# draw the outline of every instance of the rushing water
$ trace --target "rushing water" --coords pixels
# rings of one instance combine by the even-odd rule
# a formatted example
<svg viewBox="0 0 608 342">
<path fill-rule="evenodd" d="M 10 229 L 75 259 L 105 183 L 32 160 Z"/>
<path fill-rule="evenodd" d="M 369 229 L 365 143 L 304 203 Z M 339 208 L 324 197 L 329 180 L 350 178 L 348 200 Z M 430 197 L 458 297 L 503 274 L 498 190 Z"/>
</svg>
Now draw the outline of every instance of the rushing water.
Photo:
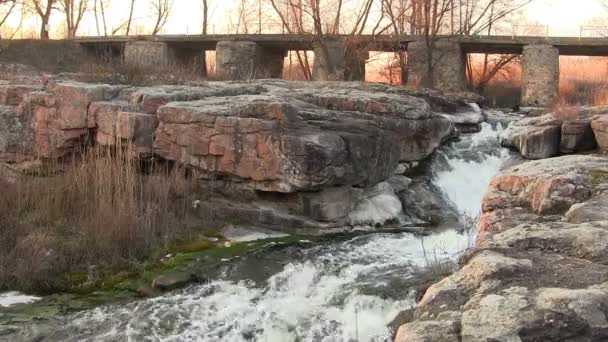
<svg viewBox="0 0 608 342">
<path fill-rule="evenodd" d="M 328 243 L 309 245 L 288 256 L 289 260 L 261 282 L 219 279 L 152 299 L 137 301 L 121 306 L 106 306 L 61 319 L 63 326 L 50 334 L 50 340 L 75 341 L 258 341 L 266 342 L 311 341 L 385 341 L 391 337 L 387 325 L 397 313 L 414 303 L 410 285 L 415 270 L 427 264 L 429 252 L 436 258 L 454 258 L 468 246 L 470 239 L 452 229 L 425 238 L 406 233 L 397 234 L 379 233 Z M 492 176 L 497 173 L 509 154 L 498 147 L 495 129 L 485 124 L 482 131 L 442 149 L 433 164 L 434 182 L 447 196 L 461 213 L 478 213 L 483 193 Z"/>
</svg>

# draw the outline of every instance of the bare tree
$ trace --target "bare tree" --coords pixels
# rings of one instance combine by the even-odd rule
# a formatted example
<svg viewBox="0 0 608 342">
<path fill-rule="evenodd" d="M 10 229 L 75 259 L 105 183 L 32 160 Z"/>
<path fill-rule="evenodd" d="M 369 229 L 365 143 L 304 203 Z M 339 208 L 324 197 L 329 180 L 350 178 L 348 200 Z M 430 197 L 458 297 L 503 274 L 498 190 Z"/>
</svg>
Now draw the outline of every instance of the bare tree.
<svg viewBox="0 0 608 342">
<path fill-rule="evenodd" d="M 426 74 L 421 85 L 431 87 L 433 80 L 432 76 L 436 64 L 440 62 L 441 56 L 437 55 L 436 45 L 439 40 L 458 35 L 466 35 L 491 34 L 496 24 L 511 14 L 522 8 L 533 0 L 382 0 L 382 16 L 381 20 L 374 29 L 373 34 L 384 34 L 388 33 L 396 37 L 395 45 L 396 57 L 402 69 L 401 79 L 405 84 L 408 78 L 407 69 L 408 59 L 399 46 L 400 37 L 407 34 L 420 36 L 426 47 Z M 515 56 L 506 56 L 500 61 L 491 60 L 490 56 L 485 56 L 481 74 L 485 80 L 478 85 L 483 85 L 494 75 L 499 71 L 494 68 L 499 68 L 513 61 Z M 467 76 L 471 77 L 473 73 L 470 68 Z"/>
<path fill-rule="evenodd" d="M 57 9 L 55 6 L 58 0 L 26 0 L 26 3 L 33 8 L 34 12 L 38 15 L 41 21 L 40 34 L 40 39 L 45 40 L 50 39 L 49 35 L 50 27 L 49 29 L 50 18 L 53 10 Z"/>
<path fill-rule="evenodd" d="M 15 0 L 0 0 L 0 6 L 5 7 L 4 5 L 8 5 L 7 11 L 3 11 L 3 15 L 0 19 L 0 28 L 4 25 L 9 17 L 13 12 L 19 3 Z"/>
<path fill-rule="evenodd" d="M 135 0 L 131 0 L 130 7 L 129 16 L 126 22 L 126 36 L 129 36 L 132 22 L 133 18 L 134 8 L 135 4 Z M 116 30 L 113 33 L 113 35 L 116 31 Z"/>
<path fill-rule="evenodd" d="M 202 4 L 201 2 L 203 14 L 202 23 L 202 34 L 205 35 L 208 33 L 208 28 L 209 24 L 208 19 L 209 21 L 209 15 L 208 13 L 209 9 L 209 5 L 208 0 L 202 0 Z"/>
<path fill-rule="evenodd" d="M 67 30 L 67 38 L 70 39 L 75 38 L 82 19 L 84 15 L 88 9 L 88 0 L 59 0 L 59 3 L 65 15 Z"/>
<path fill-rule="evenodd" d="M 311 38 L 323 45 L 325 35 L 331 35 L 345 33 L 353 36 L 362 34 L 367 26 L 373 5 L 378 0 L 362 0 L 357 3 L 351 3 L 347 6 L 347 0 L 267 0 L 280 20 L 283 27 L 283 32 L 301 34 L 311 34 Z M 296 56 L 303 73 L 308 80 L 312 77 L 310 65 L 307 54 L 303 52 L 296 52 Z M 353 13 L 346 13 L 346 7 L 355 9 Z M 325 49 L 321 49 L 321 53 L 329 54 Z"/>
<path fill-rule="evenodd" d="M 155 25 L 152 32 L 152 35 L 157 35 L 163 28 L 166 24 L 172 8 L 173 4 L 173 0 L 151 0 L 151 8 L 153 12 L 155 20 Z"/>
<path fill-rule="evenodd" d="M 202 8 L 203 15 L 202 22 L 202 32 L 203 36 L 208 34 L 209 19 L 209 1 L 207 0 L 202 0 L 201 4 Z M 207 62 L 206 51 L 203 51 L 201 63 L 201 72 L 204 77 L 208 76 Z"/>
<path fill-rule="evenodd" d="M 95 20 L 96 25 L 97 33 L 100 37 L 102 35 L 100 27 L 100 23 L 99 14 L 101 14 L 101 25 L 103 29 L 103 36 L 107 36 L 108 34 L 107 27 L 107 23 L 105 14 L 106 8 L 106 0 L 94 0 L 93 9 Z"/>
</svg>

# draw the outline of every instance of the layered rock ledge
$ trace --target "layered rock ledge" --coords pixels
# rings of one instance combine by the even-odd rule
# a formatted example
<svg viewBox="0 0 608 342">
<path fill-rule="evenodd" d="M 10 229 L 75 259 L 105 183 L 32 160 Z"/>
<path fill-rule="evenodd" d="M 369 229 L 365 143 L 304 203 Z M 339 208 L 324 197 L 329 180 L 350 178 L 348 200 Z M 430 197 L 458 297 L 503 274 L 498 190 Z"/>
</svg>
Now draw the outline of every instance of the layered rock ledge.
<svg viewBox="0 0 608 342">
<path fill-rule="evenodd" d="M 172 162 L 189 169 L 199 180 L 206 198 L 201 198 L 200 212 L 207 220 L 233 218 L 239 223 L 301 228 L 323 228 L 370 223 L 364 213 L 383 201 L 382 215 L 372 220 L 381 223 L 395 218 L 402 210 L 397 194 L 406 190 L 409 180 L 400 173 L 395 174 L 399 164 L 425 160 L 443 143 L 455 135 L 457 125 L 474 125 L 483 120 L 483 115 L 474 102 L 480 99 L 469 96 L 448 96 L 433 92 L 417 92 L 376 84 L 352 83 L 313 83 L 266 80 L 240 83 L 228 82 L 211 82 L 197 85 L 140 87 L 75 82 L 29 71 L 27 78 L 21 77 L 18 69 L 2 66 L 0 75 L 5 79 L 0 87 L 0 161 L 14 170 L 35 172 L 35 168 L 49 161 L 66 159 L 84 146 L 120 146 L 138 160 L 155 159 Z"/>
<path fill-rule="evenodd" d="M 501 140 L 503 146 L 517 149 L 523 157 L 530 159 L 540 159 L 554 157 L 560 155 L 579 153 L 594 150 L 597 146 L 603 151 L 608 151 L 608 112 L 608 107 L 590 107 L 570 108 L 536 117 L 531 117 L 520 120 L 509 125 L 508 129 L 503 132 Z"/>
<path fill-rule="evenodd" d="M 430 287 L 416 309 L 413 320 L 399 328 L 396 341 L 608 341 L 608 215 L 605 209 L 608 202 L 608 157 L 592 155 L 572 155 L 523 163 L 506 169 L 493 179 L 483 201 L 483 211 L 476 246 L 461 258 L 459 271 Z"/>
</svg>

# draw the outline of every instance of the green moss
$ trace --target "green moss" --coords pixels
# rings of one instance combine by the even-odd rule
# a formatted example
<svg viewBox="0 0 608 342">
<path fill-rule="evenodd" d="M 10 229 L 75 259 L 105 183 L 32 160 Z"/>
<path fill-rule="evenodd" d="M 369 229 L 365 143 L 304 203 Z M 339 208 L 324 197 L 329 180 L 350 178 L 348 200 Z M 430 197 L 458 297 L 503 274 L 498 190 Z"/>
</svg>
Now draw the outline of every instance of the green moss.
<svg viewBox="0 0 608 342">
<path fill-rule="evenodd" d="M 212 248 L 216 246 L 216 243 L 212 241 L 206 240 L 198 240 L 200 241 L 195 241 L 174 247 L 171 250 L 174 252 L 190 253 L 195 252 L 203 251 Z"/>
<path fill-rule="evenodd" d="M 592 183 L 593 185 L 597 185 L 601 184 L 608 183 L 608 169 L 594 169 L 590 171 Z"/>
</svg>

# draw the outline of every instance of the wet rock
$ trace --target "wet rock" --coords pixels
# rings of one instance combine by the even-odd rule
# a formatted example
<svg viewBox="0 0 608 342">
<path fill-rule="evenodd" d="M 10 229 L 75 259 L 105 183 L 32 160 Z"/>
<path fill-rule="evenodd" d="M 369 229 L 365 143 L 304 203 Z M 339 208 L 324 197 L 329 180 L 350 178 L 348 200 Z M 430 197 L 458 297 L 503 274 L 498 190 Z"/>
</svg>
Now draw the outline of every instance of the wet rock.
<svg viewBox="0 0 608 342">
<path fill-rule="evenodd" d="M 386 182 L 382 182 L 371 188 L 362 191 L 358 196 L 359 199 L 355 206 L 355 208 L 349 215 L 349 223 L 352 225 L 381 225 L 393 220 L 397 220 L 402 211 L 402 205 L 394 190 L 390 184 Z"/>
<path fill-rule="evenodd" d="M 138 296 L 146 298 L 154 297 L 160 294 L 160 293 L 159 289 L 156 289 L 151 286 L 147 285 L 142 285 L 136 289 L 136 292 Z"/>
<path fill-rule="evenodd" d="M 192 274 L 184 272 L 172 272 L 170 273 L 163 274 L 155 278 L 152 283 L 152 288 L 157 289 L 163 291 L 167 291 L 182 287 L 190 283 L 195 280 Z"/>
<path fill-rule="evenodd" d="M 460 261 L 461 269 L 430 287 L 416 309 L 413 321 L 401 326 L 399 338 L 405 341 L 452 341 L 602 341 L 608 339 L 608 324 L 606 313 L 608 294 L 608 256 L 608 221 L 602 214 L 608 180 L 601 171 L 608 162 L 606 157 L 573 155 L 537 161 L 530 161 L 508 168 L 495 177 L 483 201 L 483 215 L 475 248 L 463 255 Z M 444 330 L 454 323 L 458 329 Z M 445 319 L 454 316 L 460 319 Z"/>
<path fill-rule="evenodd" d="M 412 180 L 411 179 L 401 175 L 397 175 L 393 176 L 387 180 L 388 184 L 392 187 L 395 193 L 399 193 L 406 190 L 412 182 Z"/>
<path fill-rule="evenodd" d="M 524 118 L 523 114 L 518 113 L 514 113 L 511 111 L 505 109 L 501 110 L 495 109 L 484 109 L 484 114 L 486 118 L 486 122 L 494 126 L 500 124 L 504 128 L 508 127 L 511 122 L 518 121 Z"/>
<path fill-rule="evenodd" d="M 501 135 L 501 144 L 506 147 L 512 147 L 518 150 L 523 157 L 530 159 L 540 159 L 549 158 L 558 155 L 560 150 L 561 129 L 562 121 L 556 119 L 551 113 L 543 116 L 523 119 L 516 122 L 512 122 L 506 130 Z"/>
<path fill-rule="evenodd" d="M 419 181 L 412 184 L 406 189 L 398 193 L 400 199 L 402 203 L 404 212 L 412 216 L 435 225 L 444 225 L 457 224 L 460 216 L 455 208 L 449 202 L 438 188 L 429 182 L 423 181 Z"/>
<path fill-rule="evenodd" d="M 290 197 L 289 201 L 290 209 L 299 214 L 311 219 L 325 222 L 338 221 L 344 218 L 354 209 L 355 197 L 353 189 L 349 187 L 333 187 L 324 189 L 318 192 L 299 192 Z"/>
<path fill-rule="evenodd" d="M 465 107 L 450 113 L 444 114 L 444 116 L 452 121 L 461 133 L 470 133 L 477 132 L 481 129 L 480 124 L 485 121 L 486 118 L 480 107 L 475 103 L 467 103 Z"/>
</svg>

